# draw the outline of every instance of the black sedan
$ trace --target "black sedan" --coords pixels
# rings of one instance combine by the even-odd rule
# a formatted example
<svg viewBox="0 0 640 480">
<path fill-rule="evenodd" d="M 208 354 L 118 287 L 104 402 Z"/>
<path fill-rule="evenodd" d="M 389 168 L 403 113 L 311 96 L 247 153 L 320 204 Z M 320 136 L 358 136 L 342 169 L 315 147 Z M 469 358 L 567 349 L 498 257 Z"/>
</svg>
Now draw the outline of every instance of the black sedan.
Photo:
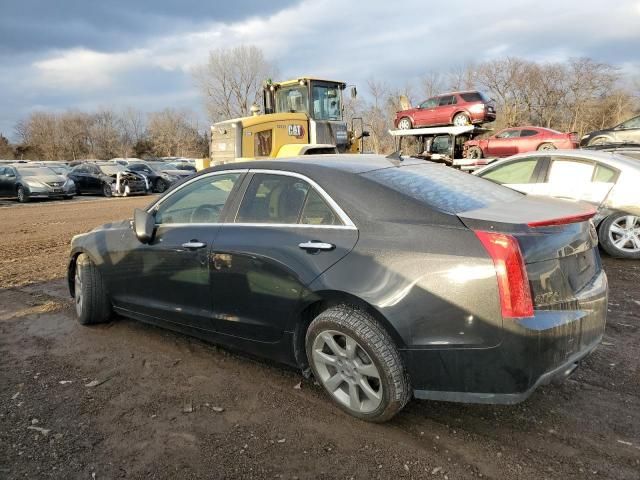
<svg viewBox="0 0 640 480">
<path fill-rule="evenodd" d="M 0 196 L 7 197 L 17 197 L 19 202 L 25 203 L 32 199 L 41 198 L 58 198 L 71 199 L 76 193 L 76 188 L 74 182 L 65 176 L 58 174 L 50 168 L 42 166 L 29 166 L 29 164 L 23 163 L 12 165 L 0 165 Z"/>
<path fill-rule="evenodd" d="M 101 194 L 107 197 L 147 194 L 151 187 L 145 177 L 137 173 L 128 171 L 126 167 L 115 163 L 100 163 L 86 162 L 77 165 L 72 168 L 68 175 L 76 184 L 78 194 L 92 193 L 93 194 Z"/>
<path fill-rule="evenodd" d="M 173 169 L 164 162 L 141 162 L 139 163 L 130 163 L 125 167 L 129 170 L 145 176 L 149 182 L 153 191 L 162 193 L 178 181 L 190 176 L 193 172 L 186 170 L 181 170 Z"/>
<path fill-rule="evenodd" d="M 313 374 L 335 402 L 348 413 L 366 420 L 385 421 L 399 411 L 411 398 L 490 403 L 514 403 L 526 399 L 538 385 L 569 374 L 601 341 L 605 324 L 608 284 L 600 262 L 590 208 L 581 203 L 530 197 L 439 164 L 413 160 L 398 161 L 375 155 L 328 155 L 281 161 L 261 161 L 213 167 L 177 186 L 145 210 L 135 210 L 133 219 L 107 225 L 73 239 L 67 278 L 81 324 L 107 322 L 114 312 L 286 363 Z"/>
</svg>

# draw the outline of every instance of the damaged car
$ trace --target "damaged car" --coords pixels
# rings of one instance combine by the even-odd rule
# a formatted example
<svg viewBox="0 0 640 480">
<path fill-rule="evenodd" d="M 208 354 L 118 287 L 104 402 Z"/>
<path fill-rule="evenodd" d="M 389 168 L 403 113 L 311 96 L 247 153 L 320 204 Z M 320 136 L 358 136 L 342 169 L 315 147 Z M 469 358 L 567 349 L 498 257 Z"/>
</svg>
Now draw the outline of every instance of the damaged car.
<svg viewBox="0 0 640 480">
<path fill-rule="evenodd" d="M 179 181 L 192 175 L 192 171 L 174 169 L 169 165 L 163 162 L 156 162 L 146 161 L 148 162 L 130 163 L 125 167 L 129 170 L 142 175 L 147 179 L 153 191 L 158 193 L 162 193 Z"/>
<path fill-rule="evenodd" d="M 117 196 L 144 195 L 148 193 L 151 186 L 144 176 L 134 172 L 128 171 L 126 167 L 115 163 L 100 163 L 87 162 L 74 166 L 68 175 L 76 184 L 76 190 L 78 194 L 101 194 L 106 197 Z"/>
<path fill-rule="evenodd" d="M 207 169 L 172 189 L 144 210 L 134 210 L 133 218 L 105 225 L 72 239 L 67 280 L 80 324 L 87 325 L 109 321 L 114 312 L 300 368 L 305 375 L 313 375 L 334 403 L 351 415 L 369 421 L 385 421 L 401 410 L 410 398 L 481 403 L 515 403 L 525 400 L 539 385 L 568 376 L 602 339 L 607 308 L 607 279 L 600 262 L 590 206 L 577 202 L 532 197 L 439 164 L 418 160 L 344 154 L 228 164 Z"/>
</svg>

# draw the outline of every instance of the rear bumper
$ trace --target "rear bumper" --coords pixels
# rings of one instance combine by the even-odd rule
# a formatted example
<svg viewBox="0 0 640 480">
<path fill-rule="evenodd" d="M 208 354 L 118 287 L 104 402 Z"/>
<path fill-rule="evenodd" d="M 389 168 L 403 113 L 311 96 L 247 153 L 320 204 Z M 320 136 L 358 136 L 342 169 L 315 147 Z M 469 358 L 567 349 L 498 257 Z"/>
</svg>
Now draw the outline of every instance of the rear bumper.
<svg viewBox="0 0 640 480">
<path fill-rule="evenodd" d="M 602 270 L 576 297 L 576 309 L 536 311 L 535 317 L 504 321 L 502 342 L 498 346 L 490 348 L 443 349 L 437 350 L 409 349 L 402 352 L 413 385 L 415 398 L 473 403 L 513 404 L 523 401 L 539 386 L 565 377 L 575 369 L 577 363 L 593 351 L 602 340 L 606 321 L 607 301 L 607 278 Z"/>
</svg>

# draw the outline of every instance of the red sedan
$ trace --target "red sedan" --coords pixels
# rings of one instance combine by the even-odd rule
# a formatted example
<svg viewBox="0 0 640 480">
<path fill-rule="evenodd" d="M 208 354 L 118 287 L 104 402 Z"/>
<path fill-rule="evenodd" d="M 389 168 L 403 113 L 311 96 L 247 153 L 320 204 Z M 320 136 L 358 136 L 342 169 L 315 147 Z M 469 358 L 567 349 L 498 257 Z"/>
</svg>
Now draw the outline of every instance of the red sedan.
<svg viewBox="0 0 640 480">
<path fill-rule="evenodd" d="M 576 133 L 563 133 L 547 128 L 529 126 L 506 128 L 492 136 L 466 141 L 463 150 L 465 158 L 502 157 L 538 150 L 573 149 L 578 147 L 578 139 Z"/>
</svg>

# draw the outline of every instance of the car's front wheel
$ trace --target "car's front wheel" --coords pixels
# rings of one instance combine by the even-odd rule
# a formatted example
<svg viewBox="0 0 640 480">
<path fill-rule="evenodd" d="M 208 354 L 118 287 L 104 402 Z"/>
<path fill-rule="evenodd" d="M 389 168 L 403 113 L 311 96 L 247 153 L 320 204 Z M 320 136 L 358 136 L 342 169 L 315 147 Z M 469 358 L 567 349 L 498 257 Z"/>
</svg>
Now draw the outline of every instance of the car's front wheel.
<svg viewBox="0 0 640 480">
<path fill-rule="evenodd" d="M 112 190 L 111 185 L 105 182 L 104 184 L 103 182 L 102 192 L 105 197 L 111 197 L 113 193 Z"/>
<path fill-rule="evenodd" d="M 155 191 L 158 193 L 163 193 L 167 188 L 168 187 L 167 182 L 161 178 L 157 180 L 155 186 Z"/>
<path fill-rule="evenodd" d="M 599 239 L 603 249 L 610 255 L 614 257 L 640 259 L 640 217 L 638 216 L 619 213 L 610 216 L 605 219 L 600 226 L 599 231 Z"/>
<path fill-rule="evenodd" d="M 346 305 L 340 305 L 326 310 L 316 317 L 309 326 L 306 336 L 306 347 L 307 357 L 315 378 L 320 382 L 329 395 L 338 406 L 351 415 L 367 421 L 382 422 L 391 418 L 403 408 L 410 398 L 411 394 L 410 384 L 399 354 L 391 337 L 375 319 L 362 310 Z"/>
<path fill-rule="evenodd" d="M 109 298 L 106 291 L 102 277 L 96 266 L 86 254 L 80 254 L 76 261 L 74 281 L 74 298 L 77 317 L 80 324 L 84 325 L 88 325 L 106 322 L 109 320 L 111 312 L 111 306 Z"/>
<path fill-rule="evenodd" d="M 29 195 L 28 193 L 24 187 L 20 185 L 17 189 L 17 198 L 20 203 L 25 203 L 29 202 Z"/>
<path fill-rule="evenodd" d="M 483 157 L 483 153 L 481 148 L 477 146 L 471 146 L 467 151 L 466 158 L 471 159 L 479 159 Z"/>
<path fill-rule="evenodd" d="M 399 120 L 398 125 L 398 129 L 403 130 L 408 130 L 412 129 L 412 123 L 411 121 L 408 117 L 404 117 Z"/>
</svg>

